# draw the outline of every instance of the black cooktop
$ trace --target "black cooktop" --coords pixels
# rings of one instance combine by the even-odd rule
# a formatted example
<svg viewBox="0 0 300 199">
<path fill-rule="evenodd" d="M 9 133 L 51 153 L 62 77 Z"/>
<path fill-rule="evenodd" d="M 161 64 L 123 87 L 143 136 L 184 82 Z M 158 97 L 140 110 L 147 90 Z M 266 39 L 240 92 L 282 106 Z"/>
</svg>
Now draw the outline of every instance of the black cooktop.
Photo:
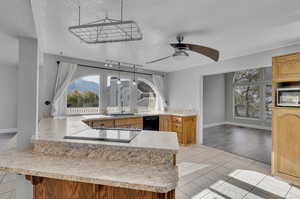
<svg viewBox="0 0 300 199">
<path fill-rule="evenodd" d="M 117 142 L 128 143 L 136 137 L 140 132 L 139 130 L 124 130 L 100 129 L 96 130 L 90 131 L 85 131 L 80 133 L 68 136 L 64 136 L 64 140 L 65 139 L 87 140 L 106 141 L 114 142 Z"/>
</svg>

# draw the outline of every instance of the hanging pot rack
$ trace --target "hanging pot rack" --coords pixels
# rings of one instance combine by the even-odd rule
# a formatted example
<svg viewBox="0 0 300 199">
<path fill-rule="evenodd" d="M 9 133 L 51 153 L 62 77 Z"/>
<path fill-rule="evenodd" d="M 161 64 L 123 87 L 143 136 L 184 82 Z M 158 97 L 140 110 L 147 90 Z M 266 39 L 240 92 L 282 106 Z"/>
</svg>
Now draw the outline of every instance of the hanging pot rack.
<svg viewBox="0 0 300 199">
<path fill-rule="evenodd" d="M 78 25 L 69 27 L 68 30 L 82 41 L 89 44 L 106 43 L 116 42 L 131 41 L 142 40 L 143 36 L 140 29 L 138 25 L 135 21 L 131 20 L 123 21 L 123 0 L 121 0 L 121 18 L 120 20 L 108 18 L 107 13 L 104 19 L 99 20 L 84 24 L 81 24 L 81 10 L 79 5 L 78 10 L 78 17 L 79 15 Z"/>
</svg>

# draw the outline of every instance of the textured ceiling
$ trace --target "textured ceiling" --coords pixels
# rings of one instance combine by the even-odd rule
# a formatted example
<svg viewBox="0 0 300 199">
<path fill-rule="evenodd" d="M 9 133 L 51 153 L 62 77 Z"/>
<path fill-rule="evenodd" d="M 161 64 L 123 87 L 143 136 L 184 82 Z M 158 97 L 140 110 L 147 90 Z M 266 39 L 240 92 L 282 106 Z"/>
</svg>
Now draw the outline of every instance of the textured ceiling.
<svg viewBox="0 0 300 199">
<path fill-rule="evenodd" d="M 209 46 L 220 50 L 222 59 L 227 59 L 288 45 L 300 42 L 300 0 L 245 0 L 241 1 L 233 0 L 220 1 L 216 0 L 124 0 L 124 18 L 137 21 L 144 35 L 144 39 L 140 41 L 91 45 L 83 43 L 68 32 L 67 27 L 78 23 L 78 5 L 81 5 L 82 23 L 105 17 L 106 12 L 110 18 L 120 18 L 120 0 L 47 0 L 45 8 L 46 17 L 41 23 L 44 30 L 43 41 L 46 52 L 56 54 L 61 52 L 65 55 L 74 57 L 100 61 L 107 59 L 115 59 L 142 64 L 148 69 L 167 71 L 173 71 L 201 65 L 212 62 L 210 59 L 192 52 L 186 60 L 176 60 L 170 59 L 150 65 L 144 65 L 146 61 L 167 56 L 173 53 L 173 49 L 167 43 L 175 41 L 176 34 L 184 33 L 186 42 Z"/>
</svg>

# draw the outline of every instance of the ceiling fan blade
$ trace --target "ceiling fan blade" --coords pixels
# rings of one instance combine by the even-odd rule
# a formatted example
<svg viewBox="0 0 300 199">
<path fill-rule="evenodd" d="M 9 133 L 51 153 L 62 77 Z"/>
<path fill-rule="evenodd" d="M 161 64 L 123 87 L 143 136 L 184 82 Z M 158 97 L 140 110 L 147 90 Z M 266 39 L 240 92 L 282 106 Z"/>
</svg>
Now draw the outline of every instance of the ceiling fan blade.
<svg viewBox="0 0 300 199">
<path fill-rule="evenodd" d="M 212 59 L 217 62 L 219 59 L 219 52 L 218 50 L 203 46 L 191 44 L 183 44 L 181 45 L 186 45 L 187 49 L 188 49 L 192 51 L 199 53 L 208 57 Z"/>
<path fill-rule="evenodd" d="M 162 58 L 151 61 L 145 63 L 148 64 L 149 64 L 161 61 L 169 58 L 173 56 L 174 55 L 172 55 Z"/>
</svg>

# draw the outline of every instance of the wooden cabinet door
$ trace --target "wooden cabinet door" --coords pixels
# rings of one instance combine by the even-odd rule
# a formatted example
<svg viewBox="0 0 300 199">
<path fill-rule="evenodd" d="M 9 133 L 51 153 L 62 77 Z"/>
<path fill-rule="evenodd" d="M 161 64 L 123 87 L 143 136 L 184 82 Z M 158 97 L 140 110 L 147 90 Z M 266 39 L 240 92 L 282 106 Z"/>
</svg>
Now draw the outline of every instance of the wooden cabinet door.
<svg viewBox="0 0 300 199">
<path fill-rule="evenodd" d="M 187 144 L 196 144 L 196 117 L 192 116 L 190 117 L 185 117 L 183 120 L 183 131 L 185 136 L 184 140 L 185 139 Z"/>
<path fill-rule="evenodd" d="M 98 127 L 102 127 L 113 128 L 115 126 L 114 121 L 113 119 L 109 120 L 111 119 L 107 120 L 98 120 L 92 121 L 92 122 L 94 128 Z"/>
<path fill-rule="evenodd" d="M 300 77 L 300 53 L 294 53 L 296 54 L 292 54 L 276 57 L 273 58 L 273 80 L 278 81 L 299 81 Z"/>
<path fill-rule="evenodd" d="M 159 117 L 159 130 L 162 131 L 172 131 L 172 116 L 168 115 L 162 115 L 160 116 Z"/>
<path fill-rule="evenodd" d="M 273 150 L 275 161 L 274 161 L 276 169 L 279 173 L 282 173 L 291 176 L 300 178 L 300 110 L 296 108 L 282 108 L 280 109 L 275 109 L 273 112 Z"/>
<path fill-rule="evenodd" d="M 143 127 L 143 118 L 141 117 L 137 117 L 139 118 L 128 118 L 116 119 L 115 122 L 115 127 L 124 128 L 137 128 L 142 129 Z"/>
</svg>

